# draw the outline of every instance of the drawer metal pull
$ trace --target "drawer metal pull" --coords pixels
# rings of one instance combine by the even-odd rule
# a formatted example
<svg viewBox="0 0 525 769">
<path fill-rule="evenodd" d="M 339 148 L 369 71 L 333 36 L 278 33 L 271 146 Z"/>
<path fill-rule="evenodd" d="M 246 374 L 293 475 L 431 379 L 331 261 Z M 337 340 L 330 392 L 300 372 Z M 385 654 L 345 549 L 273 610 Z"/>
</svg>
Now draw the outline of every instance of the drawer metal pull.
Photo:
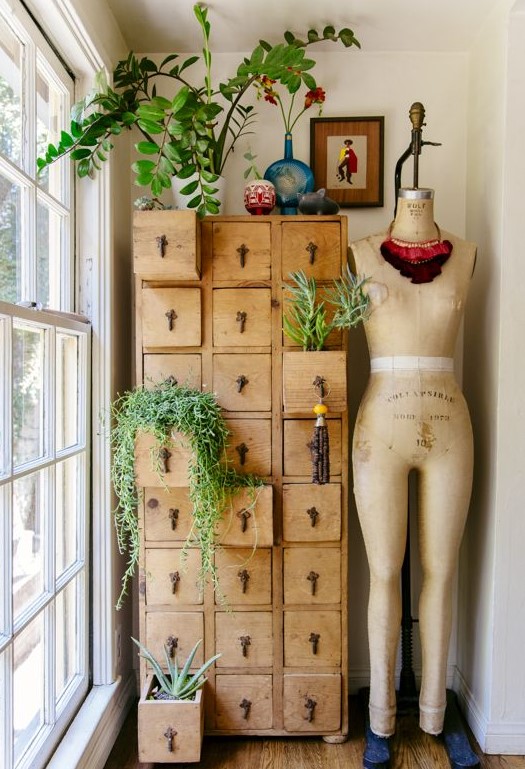
<svg viewBox="0 0 525 769">
<path fill-rule="evenodd" d="M 240 260 L 240 264 L 241 268 L 245 268 L 245 259 L 246 255 L 249 251 L 249 248 L 243 243 L 236 249 L 239 254 Z"/>
<path fill-rule="evenodd" d="M 170 635 L 166 640 L 165 646 L 168 649 L 169 657 L 172 658 L 174 657 L 175 651 L 178 647 L 178 637 Z"/>
<path fill-rule="evenodd" d="M 169 508 L 168 513 L 172 531 L 176 531 L 180 511 L 176 508 Z"/>
<path fill-rule="evenodd" d="M 236 322 L 240 323 L 239 330 L 240 334 L 244 333 L 245 328 L 245 324 L 247 317 L 247 313 L 244 311 L 238 311 L 236 315 Z"/>
<path fill-rule="evenodd" d="M 318 643 L 320 638 L 320 634 L 319 633 L 311 632 L 309 638 L 309 642 L 312 646 L 312 654 L 316 655 L 317 653 L 318 647 Z"/>
<path fill-rule="evenodd" d="M 305 707 L 307 711 L 307 715 L 303 718 L 309 722 L 313 722 L 314 718 L 314 713 L 317 702 L 313 699 L 311 697 L 305 696 Z"/>
<path fill-rule="evenodd" d="M 158 459 L 162 466 L 162 472 L 165 474 L 169 472 L 168 461 L 171 456 L 171 452 L 165 447 L 162 447 L 158 453 Z"/>
<path fill-rule="evenodd" d="M 245 569 L 242 570 L 238 572 L 238 576 L 240 580 L 242 588 L 242 593 L 246 593 L 249 580 L 250 580 L 250 576 L 249 572 Z"/>
<path fill-rule="evenodd" d="M 249 451 L 249 449 L 243 441 L 242 443 L 235 447 L 235 449 L 239 455 L 240 461 L 240 465 L 243 466 L 245 465 L 246 457 L 246 455 Z"/>
<path fill-rule="evenodd" d="M 311 526 L 315 528 L 317 521 L 319 514 L 319 513 L 314 505 L 306 511 L 311 521 Z"/>
<path fill-rule="evenodd" d="M 248 654 L 248 648 L 251 644 L 251 638 L 249 635 L 239 636 L 239 641 L 241 645 L 242 651 L 242 656 L 247 658 Z"/>
<path fill-rule="evenodd" d="M 165 730 L 164 736 L 167 740 L 167 748 L 168 752 L 174 752 L 173 746 L 173 742 L 174 738 L 177 734 L 177 731 L 170 726 Z"/>
<path fill-rule="evenodd" d="M 237 393 L 241 393 L 243 389 L 249 382 L 248 378 L 243 374 L 240 374 L 236 380 L 237 388 Z"/>
<path fill-rule="evenodd" d="M 147 505 L 149 509 L 155 509 L 158 507 L 159 503 L 157 499 L 152 497 L 148 499 Z"/>
<path fill-rule="evenodd" d="M 243 711 L 243 716 L 242 714 L 243 719 L 247 720 L 248 719 L 251 707 L 251 701 L 250 701 L 245 698 L 244 697 L 240 704 L 239 702 L 239 706 Z"/>
<path fill-rule="evenodd" d="M 313 597 L 316 593 L 317 581 L 319 577 L 319 574 L 313 571 L 313 570 L 311 571 L 310 571 L 306 578 L 311 584 L 311 593 Z"/>
<path fill-rule="evenodd" d="M 251 515 L 250 511 L 244 508 L 237 512 L 237 517 L 239 517 L 241 521 L 241 533 L 245 533 L 247 529 L 247 522 Z"/>
<path fill-rule="evenodd" d="M 168 386 L 175 386 L 179 383 L 175 376 L 171 375 L 164 380 L 164 384 Z"/>
<path fill-rule="evenodd" d="M 158 251 L 161 258 L 165 257 L 166 246 L 168 245 L 168 241 L 166 235 L 164 234 L 156 237 L 155 239 Z"/>
<path fill-rule="evenodd" d="M 168 310 L 165 314 L 165 316 L 168 320 L 168 330 L 171 331 L 173 330 L 173 324 L 174 320 L 178 317 L 174 309 L 173 308 Z"/>
<path fill-rule="evenodd" d="M 309 255 L 309 262 L 312 266 L 314 264 L 315 260 L 316 251 L 318 250 L 318 246 L 311 241 L 307 244 L 307 245 L 305 250 L 308 251 Z"/>
<path fill-rule="evenodd" d="M 176 571 L 169 574 L 170 580 L 172 584 L 172 594 L 176 594 L 178 586 L 178 582 L 179 583 L 181 578 L 180 575 L 179 571 Z"/>
<path fill-rule="evenodd" d="M 322 399 L 326 396 L 326 392 L 325 388 L 326 380 L 322 375 L 316 375 L 312 383 L 314 387 L 318 392 L 319 397 Z"/>
</svg>

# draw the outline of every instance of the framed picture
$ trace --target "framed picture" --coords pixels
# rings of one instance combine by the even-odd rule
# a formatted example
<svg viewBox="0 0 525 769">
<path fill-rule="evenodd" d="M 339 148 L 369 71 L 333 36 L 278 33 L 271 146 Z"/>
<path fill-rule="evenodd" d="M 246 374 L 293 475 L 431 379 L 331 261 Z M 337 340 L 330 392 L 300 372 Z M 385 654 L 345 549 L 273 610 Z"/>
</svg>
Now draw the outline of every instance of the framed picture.
<svg viewBox="0 0 525 769">
<path fill-rule="evenodd" d="M 324 117 L 311 119 L 310 164 L 315 180 L 315 189 L 326 188 L 326 194 L 342 207 L 376 207 L 383 206 L 384 121 L 384 116 L 369 117 Z"/>
</svg>

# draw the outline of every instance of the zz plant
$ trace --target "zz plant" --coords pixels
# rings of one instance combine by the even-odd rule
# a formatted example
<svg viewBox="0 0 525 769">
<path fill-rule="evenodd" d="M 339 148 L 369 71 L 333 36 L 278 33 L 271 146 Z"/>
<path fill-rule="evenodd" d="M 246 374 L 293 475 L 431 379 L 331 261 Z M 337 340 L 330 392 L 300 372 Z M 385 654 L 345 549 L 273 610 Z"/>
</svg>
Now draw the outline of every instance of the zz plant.
<svg viewBox="0 0 525 769">
<path fill-rule="evenodd" d="M 179 667 L 176 653 L 172 658 L 164 645 L 164 653 L 167 672 L 164 671 L 160 663 L 149 650 L 136 639 L 131 638 L 139 648 L 139 655 L 149 662 L 154 672 L 158 685 L 152 692 L 153 699 L 186 700 L 194 699 L 196 691 L 202 688 L 207 679 L 203 676 L 208 669 L 222 654 L 217 654 L 207 660 L 194 674 L 189 674 L 196 653 L 202 639 L 197 642 L 189 654 L 181 669 Z"/>
<path fill-rule="evenodd" d="M 132 164 L 136 184 L 149 188 L 154 199 L 171 186 L 171 178 L 175 176 L 187 182 L 181 192 L 188 196 L 188 206 L 196 209 L 199 215 L 219 213 L 216 182 L 238 139 L 251 132 L 254 119 L 253 105 L 244 102 L 262 77 L 278 82 L 292 95 L 303 85 L 312 92 L 318 86 L 311 72 L 316 62 L 305 55 L 306 48 L 321 41 L 339 42 L 345 47 L 361 47 L 352 30 L 344 27 L 338 33 L 333 26 L 326 26 L 321 33 L 311 28 L 301 39 L 288 30 L 284 34 L 284 41 L 274 44 L 261 40 L 251 53 L 239 63 L 234 74 L 217 84 L 212 77 L 211 26 L 206 8 L 198 3 L 192 8 L 202 36 L 202 54 L 183 58 L 177 53 L 170 53 L 159 64 L 149 57 L 138 58 L 133 52 L 117 63 L 113 73 L 113 88 L 100 80 L 93 92 L 73 107 L 70 131 L 62 131 L 58 143 L 49 145 L 37 162 L 39 173 L 67 154 L 75 162 L 78 177 L 94 176 L 113 148 L 115 137 L 135 126 L 142 135 L 135 147 L 141 157 Z"/>
<path fill-rule="evenodd" d="M 333 329 L 350 329 L 368 318 L 370 311 L 370 299 L 364 288 L 368 278 L 354 275 L 347 264 L 346 273 L 340 278 L 334 279 L 331 287 L 324 289 L 321 300 L 317 295 L 317 284 L 314 277 L 308 278 L 303 271 L 293 272 L 289 275 L 294 284 L 286 286 L 287 292 L 286 300 L 290 306 L 290 311 L 283 316 L 283 330 L 290 339 L 306 351 L 323 350 L 326 339 Z M 335 309 L 332 319 L 328 321 L 327 303 Z"/>
<path fill-rule="evenodd" d="M 117 608 L 121 608 L 129 580 L 135 570 L 139 555 L 139 527 L 137 513 L 139 494 L 135 479 L 135 440 L 140 430 L 155 436 L 157 448 L 173 445 L 172 431 L 179 433 L 187 440 L 192 454 L 189 467 L 189 494 L 193 509 L 193 525 L 186 544 L 197 544 L 201 550 L 202 562 L 200 577 L 202 583 L 209 575 L 218 588 L 214 559 L 216 526 L 228 506 L 231 495 L 244 486 L 253 489 L 253 503 L 255 503 L 255 487 L 262 483 L 253 476 L 239 474 L 226 463 L 225 453 L 229 433 L 214 394 L 183 385 L 173 384 L 169 379 L 150 389 L 138 387 L 119 396 L 112 406 L 113 427 L 111 441 L 114 452 L 111 476 L 118 503 L 115 513 L 115 521 L 119 551 L 129 555 Z M 159 471 L 159 485 L 163 482 Z"/>
</svg>

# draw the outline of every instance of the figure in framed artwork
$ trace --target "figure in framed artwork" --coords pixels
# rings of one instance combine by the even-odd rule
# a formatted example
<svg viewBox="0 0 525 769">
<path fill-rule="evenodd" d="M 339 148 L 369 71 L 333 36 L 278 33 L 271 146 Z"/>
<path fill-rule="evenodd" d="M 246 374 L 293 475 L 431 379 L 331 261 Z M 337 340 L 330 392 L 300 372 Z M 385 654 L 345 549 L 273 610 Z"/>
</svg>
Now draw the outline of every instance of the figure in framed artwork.
<svg viewBox="0 0 525 769">
<path fill-rule="evenodd" d="M 337 176 L 339 181 L 343 181 L 346 180 L 350 184 L 352 184 L 352 174 L 357 173 L 358 167 L 358 161 L 357 156 L 352 147 L 353 142 L 352 139 L 346 139 L 343 146 L 340 150 L 337 169 Z"/>
</svg>

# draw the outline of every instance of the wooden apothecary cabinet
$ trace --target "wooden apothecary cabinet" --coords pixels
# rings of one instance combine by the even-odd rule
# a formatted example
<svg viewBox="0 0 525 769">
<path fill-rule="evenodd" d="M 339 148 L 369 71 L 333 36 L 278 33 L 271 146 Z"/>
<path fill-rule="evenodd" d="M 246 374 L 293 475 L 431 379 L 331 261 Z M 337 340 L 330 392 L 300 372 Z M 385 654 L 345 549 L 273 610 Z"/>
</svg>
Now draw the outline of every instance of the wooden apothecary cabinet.
<svg viewBox="0 0 525 769">
<path fill-rule="evenodd" d="M 318 734 L 342 739 L 348 732 L 347 681 L 347 560 L 348 428 L 346 405 L 346 352 L 344 335 L 338 332 L 328 338 L 328 352 L 303 353 L 282 335 L 288 273 L 302 269 L 321 284 L 331 282 L 345 268 L 348 238 L 345 217 L 238 217 L 216 216 L 199 222 L 191 212 L 136 212 L 135 217 L 136 325 L 137 381 L 148 387 L 171 376 L 181 383 L 214 390 L 231 433 L 228 457 L 239 472 L 255 472 L 266 481 L 252 509 L 243 492 L 232 500 L 231 509 L 216 531 L 221 547 L 216 556 L 216 565 L 227 604 L 220 602 L 209 584 L 201 594 L 196 584 L 201 555 L 192 547 L 181 560 L 182 545 L 192 525 L 187 483 L 188 453 L 183 441 L 171 455 L 161 482 L 151 467 L 151 448 L 146 435 L 137 442 L 137 475 L 145 490 L 141 509 L 140 638 L 157 652 L 165 643 L 186 652 L 199 636 L 204 638 L 203 659 L 221 651 L 223 655 L 207 676 L 205 730 L 217 734 L 291 735 Z M 326 486 L 312 486 L 309 443 L 315 422 L 311 410 L 317 399 L 313 381 L 317 374 L 326 378 L 331 448 L 331 480 Z M 149 671 L 142 661 L 141 676 L 144 685 Z"/>
</svg>

